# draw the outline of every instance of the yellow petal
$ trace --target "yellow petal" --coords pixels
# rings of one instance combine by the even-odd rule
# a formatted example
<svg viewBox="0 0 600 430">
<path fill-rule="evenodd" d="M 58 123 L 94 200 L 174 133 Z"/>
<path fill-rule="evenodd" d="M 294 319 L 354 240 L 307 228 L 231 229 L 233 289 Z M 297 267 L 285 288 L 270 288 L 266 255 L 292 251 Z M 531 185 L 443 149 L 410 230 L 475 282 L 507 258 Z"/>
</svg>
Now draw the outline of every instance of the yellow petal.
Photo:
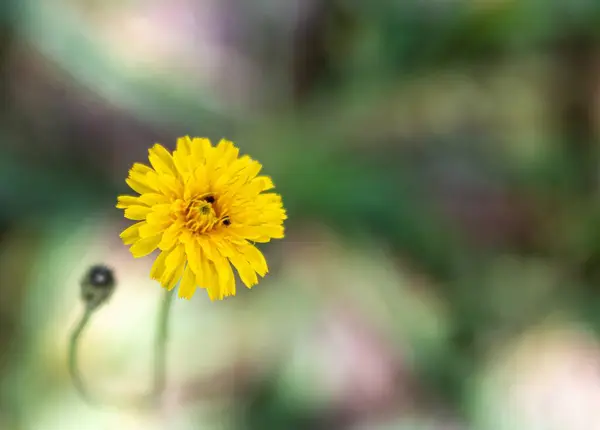
<svg viewBox="0 0 600 430">
<path fill-rule="evenodd" d="M 177 267 L 175 271 L 171 274 L 169 278 L 163 279 L 162 284 L 167 290 L 172 290 L 182 278 L 185 266 L 185 262 L 184 262 L 179 266 Z"/>
<path fill-rule="evenodd" d="M 283 225 L 271 225 L 267 224 L 269 225 L 264 225 L 260 227 L 260 230 L 263 235 L 267 235 L 274 239 L 280 239 L 284 238 L 284 229 Z"/>
<path fill-rule="evenodd" d="M 249 180 L 254 179 L 262 169 L 262 164 L 254 160 L 246 167 L 243 172 L 244 176 Z"/>
<path fill-rule="evenodd" d="M 235 280 L 233 272 L 231 266 L 227 260 L 220 255 L 218 259 L 213 260 L 214 265 L 217 273 L 220 293 L 219 299 L 223 298 L 223 297 L 235 295 L 236 291 L 235 286 Z"/>
<path fill-rule="evenodd" d="M 191 144 L 191 151 L 192 165 L 200 165 L 207 164 L 207 161 L 211 158 L 212 152 L 214 149 L 209 139 L 205 138 L 193 138 Z"/>
<path fill-rule="evenodd" d="M 272 180 L 269 176 L 258 176 L 252 180 L 252 182 L 260 184 L 259 188 L 261 192 L 269 190 L 274 188 L 274 184 Z"/>
<path fill-rule="evenodd" d="M 159 235 L 162 241 L 162 235 L 165 230 L 168 226 L 168 224 L 166 225 L 147 223 L 145 225 L 140 227 L 139 232 L 140 238 L 145 238 L 154 236 Z M 158 242 L 157 245 L 158 247 Z"/>
<path fill-rule="evenodd" d="M 200 257 L 198 261 L 198 266 L 199 266 L 197 271 L 195 271 L 196 277 L 196 284 L 201 288 L 206 288 L 209 283 L 208 278 L 208 271 L 207 267 L 209 259 L 204 254 L 200 248 Z"/>
<path fill-rule="evenodd" d="M 179 180 L 172 176 L 164 174 L 159 174 L 155 172 L 147 173 L 146 180 L 149 186 L 155 189 L 168 196 L 173 197 L 180 197 L 183 193 L 183 184 Z"/>
<path fill-rule="evenodd" d="M 190 164 L 191 158 L 191 140 L 188 136 L 178 138 L 177 143 L 177 148 L 173 154 L 173 161 L 177 170 L 181 174 L 185 176 L 191 172 Z"/>
<path fill-rule="evenodd" d="M 152 166 L 155 170 L 157 172 L 164 175 L 171 175 L 176 176 L 177 172 L 171 154 L 160 144 L 156 143 L 149 151 L 149 160 Z"/>
<path fill-rule="evenodd" d="M 136 241 L 140 238 L 139 234 L 139 230 L 141 226 L 142 226 L 146 223 L 142 221 L 132 225 L 123 231 L 120 235 L 120 237 L 125 245 L 130 245 Z"/>
<path fill-rule="evenodd" d="M 182 155 L 186 156 L 190 156 L 191 154 L 191 145 L 192 141 L 190 137 L 189 136 L 185 136 L 177 139 L 177 145 L 176 147 L 177 151 L 180 151 Z"/>
<path fill-rule="evenodd" d="M 284 229 L 282 225 L 274 225 L 266 224 L 264 225 L 253 226 L 235 225 L 231 225 L 233 231 L 238 235 L 252 241 L 258 241 L 259 238 L 264 237 L 269 237 L 270 239 L 277 238 L 284 238 Z"/>
<path fill-rule="evenodd" d="M 198 239 L 198 243 L 200 246 L 203 252 L 209 260 L 213 259 L 217 251 L 214 244 L 212 242 L 209 237 L 199 237 Z"/>
<path fill-rule="evenodd" d="M 201 195 L 208 192 L 209 182 L 208 177 L 207 170 L 205 166 L 199 166 L 194 169 L 192 175 L 188 179 L 185 185 L 184 195 L 184 199 L 189 199 L 193 196 Z"/>
<path fill-rule="evenodd" d="M 279 209 L 273 210 L 265 209 L 260 213 L 251 215 L 253 222 L 259 224 L 264 224 L 281 225 L 283 220 L 287 218 L 286 211 Z"/>
<path fill-rule="evenodd" d="M 151 169 L 146 173 L 142 173 L 138 171 L 136 171 L 132 169 L 129 173 L 128 179 L 129 178 L 138 182 L 144 185 L 148 186 L 152 188 L 150 183 L 148 181 L 148 176 L 153 174 L 157 174 L 158 173 Z"/>
<path fill-rule="evenodd" d="M 259 182 L 255 182 L 249 179 L 245 183 L 240 186 L 237 191 L 239 194 L 243 195 L 245 199 L 253 200 L 257 199 L 262 190 L 262 184 Z"/>
<path fill-rule="evenodd" d="M 145 193 L 139 197 L 139 201 L 140 201 L 149 206 L 152 206 L 162 204 L 166 204 L 170 203 L 168 197 L 162 194 L 156 193 Z"/>
<path fill-rule="evenodd" d="M 156 280 L 160 280 L 163 276 L 164 272 L 166 268 L 165 261 L 167 256 L 169 255 L 170 251 L 162 251 L 154 262 L 150 272 L 150 278 Z"/>
<path fill-rule="evenodd" d="M 136 205 L 138 206 L 131 206 L 125 209 L 125 213 L 124 214 L 125 218 L 133 220 L 144 220 L 148 214 L 153 210 L 146 206 L 142 206 Z"/>
<path fill-rule="evenodd" d="M 221 287 L 218 280 L 218 276 L 216 268 L 212 261 L 207 260 L 204 270 L 205 270 L 205 278 L 207 283 L 206 288 L 209 297 L 211 301 L 218 300 L 222 298 L 223 296 L 221 291 Z"/>
<path fill-rule="evenodd" d="M 219 286 L 210 286 L 212 287 L 206 289 L 208 296 L 211 301 L 219 300 L 220 298 L 220 293 Z"/>
<path fill-rule="evenodd" d="M 154 206 L 152 212 L 148 214 L 146 219 L 148 223 L 156 225 L 162 225 L 166 227 L 172 223 L 171 213 L 167 213 L 160 211 L 154 209 L 158 206 Z"/>
<path fill-rule="evenodd" d="M 221 139 L 217 145 L 216 149 L 220 158 L 221 163 L 227 166 L 228 165 L 238 158 L 239 154 L 239 150 L 232 142 L 225 139 Z"/>
<path fill-rule="evenodd" d="M 256 271 L 263 278 L 268 271 L 268 266 L 265 258 L 261 251 L 254 246 L 250 244 L 246 245 L 239 248 L 241 252 L 249 263 L 254 271 Z"/>
<path fill-rule="evenodd" d="M 178 221 L 174 223 L 164 231 L 161 242 L 159 244 L 159 248 L 162 250 L 167 250 L 173 248 L 177 242 L 179 237 L 182 226 L 182 222 Z"/>
<path fill-rule="evenodd" d="M 245 285 L 250 288 L 258 283 L 258 279 L 255 272 L 250 264 L 242 257 L 238 253 L 233 255 L 229 256 L 229 259 L 233 265 L 236 269 L 240 278 Z"/>
<path fill-rule="evenodd" d="M 153 192 L 156 191 L 147 185 L 137 180 L 131 178 L 127 178 L 126 181 L 127 185 L 132 189 L 140 194 Z"/>
<path fill-rule="evenodd" d="M 160 235 L 155 235 L 157 236 L 148 237 L 140 239 L 131 246 L 130 251 L 135 258 L 143 257 L 153 252 L 157 247 L 160 241 L 161 237 Z"/>
<path fill-rule="evenodd" d="M 122 196 L 118 196 L 118 201 L 116 207 L 116 208 L 123 209 L 133 205 L 139 205 L 144 203 L 140 201 L 139 196 L 121 195 Z"/>
<path fill-rule="evenodd" d="M 177 202 L 170 203 L 169 202 L 165 203 L 157 204 L 153 206 L 152 207 L 153 212 L 159 214 L 163 216 L 169 216 L 174 212 L 178 210 Z"/>
<path fill-rule="evenodd" d="M 142 175 L 144 175 L 153 170 L 148 166 L 144 164 L 140 163 L 134 163 L 132 167 L 129 172 L 130 174 L 133 173 L 138 173 Z"/>
<path fill-rule="evenodd" d="M 185 269 L 179 288 L 179 292 L 178 294 L 180 298 L 190 299 L 193 295 L 196 289 L 196 278 L 194 273 L 189 265 Z"/>
<path fill-rule="evenodd" d="M 172 273 L 176 271 L 185 261 L 185 255 L 184 246 L 181 244 L 172 249 L 172 250 L 166 258 L 165 263 L 166 268 L 165 270 L 164 277 L 170 277 Z"/>
<path fill-rule="evenodd" d="M 185 250 L 187 255 L 188 262 L 194 272 L 197 273 L 200 269 L 201 249 L 199 244 L 196 239 L 192 237 L 184 242 L 185 246 Z"/>
</svg>

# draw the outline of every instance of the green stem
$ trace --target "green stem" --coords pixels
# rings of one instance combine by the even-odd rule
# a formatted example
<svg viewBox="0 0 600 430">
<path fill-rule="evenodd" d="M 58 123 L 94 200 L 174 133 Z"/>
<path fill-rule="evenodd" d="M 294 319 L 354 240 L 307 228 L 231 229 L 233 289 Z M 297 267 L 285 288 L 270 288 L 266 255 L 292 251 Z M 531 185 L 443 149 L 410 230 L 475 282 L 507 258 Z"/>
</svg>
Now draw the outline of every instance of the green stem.
<svg viewBox="0 0 600 430">
<path fill-rule="evenodd" d="M 165 366 L 166 364 L 166 349 L 168 338 L 168 325 L 171 305 L 174 294 L 174 289 L 166 291 L 159 310 L 157 322 L 157 329 L 155 341 L 153 376 L 153 385 L 149 404 L 147 396 L 135 398 L 111 398 L 110 401 L 103 402 L 103 406 L 142 408 L 150 407 L 158 402 L 165 388 L 166 374 Z M 82 379 L 78 361 L 78 354 L 79 342 L 82 334 L 89 322 L 96 308 L 92 306 L 86 306 L 85 312 L 73 331 L 70 338 L 68 354 L 68 369 L 74 385 L 78 392 L 84 400 L 93 405 L 98 403 L 94 398 Z"/>
<path fill-rule="evenodd" d="M 155 401 L 158 401 L 165 388 L 166 382 L 166 347 L 168 339 L 168 324 L 172 300 L 174 296 L 175 289 L 166 290 L 160 307 L 157 323 L 157 328 L 155 344 L 154 378 L 154 382 L 152 396 Z"/>
<path fill-rule="evenodd" d="M 93 313 L 94 309 L 88 306 L 87 305 L 85 311 L 71 335 L 69 344 L 68 361 L 68 369 L 74 385 L 81 396 L 89 403 L 94 403 L 91 395 L 87 389 L 82 379 L 78 364 L 78 347 L 80 336 L 87 325 Z"/>
</svg>

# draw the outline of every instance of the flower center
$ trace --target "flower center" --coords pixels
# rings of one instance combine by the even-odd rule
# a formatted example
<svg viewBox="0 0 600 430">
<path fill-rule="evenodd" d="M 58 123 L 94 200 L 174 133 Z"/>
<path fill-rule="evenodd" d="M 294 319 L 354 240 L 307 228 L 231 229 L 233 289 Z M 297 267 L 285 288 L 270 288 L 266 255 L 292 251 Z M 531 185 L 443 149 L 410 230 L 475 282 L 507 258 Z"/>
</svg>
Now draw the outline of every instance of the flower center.
<svg viewBox="0 0 600 430">
<path fill-rule="evenodd" d="M 216 228 L 227 228 L 232 222 L 229 216 L 224 212 L 222 207 L 216 202 L 215 197 L 209 194 L 205 194 L 201 196 L 193 198 L 189 201 L 179 200 L 175 202 L 174 210 L 179 214 L 178 217 L 183 217 L 186 228 L 194 234 L 204 234 Z"/>
<path fill-rule="evenodd" d="M 213 205 L 214 199 L 212 198 L 203 198 L 205 199 L 193 200 L 187 205 L 187 209 L 185 210 L 186 226 L 192 231 L 196 233 L 203 233 L 209 231 L 216 225 L 219 220 L 218 216 Z"/>
</svg>

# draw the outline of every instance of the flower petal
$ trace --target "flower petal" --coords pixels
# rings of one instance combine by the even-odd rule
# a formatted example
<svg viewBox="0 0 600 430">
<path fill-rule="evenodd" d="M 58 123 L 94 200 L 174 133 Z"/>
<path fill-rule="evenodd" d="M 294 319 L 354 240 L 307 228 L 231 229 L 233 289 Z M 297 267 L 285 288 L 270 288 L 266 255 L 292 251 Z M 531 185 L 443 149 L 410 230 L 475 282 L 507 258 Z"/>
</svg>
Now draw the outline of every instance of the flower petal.
<svg viewBox="0 0 600 430">
<path fill-rule="evenodd" d="M 191 158 L 191 140 L 188 136 L 178 138 L 177 143 L 177 148 L 173 154 L 173 161 L 176 168 L 181 175 L 185 175 L 191 172 L 190 164 Z"/>
<path fill-rule="evenodd" d="M 213 259 L 217 251 L 216 247 L 209 238 L 205 237 L 201 237 L 197 239 L 200 246 L 203 252 L 209 260 Z"/>
<path fill-rule="evenodd" d="M 236 269 L 240 278 L 245 285 L 250 288 L 258 283 L 258 279 L 256 273 L 253 269 L 249 262 L 244 258 L 238 254 L 229 255 L 229 259 L 233 265 Z"/>
<path fill-rule="evenodd" d="M 185 253 L 184 246 L 181 244 L 172 249 L 168 256 L 166 257 L 165 264 L 166 268 L 165 272 L 165 276 L 169 275 L 170 276 L 181 264 L 185 263 Z"/>
<path fill-rule="evenodd" d="M 247 179 L 248 180 L 254 179 L 259 173 L 262 169 L 262 164 L 257 161 L 253 160 L 252 161 L 245 169 L 244 168 L 243 174 Z"/>
<path fill-rule="evenodd" d="M 159 244 L 159 248 L 162 250 L 169 250 L 175 246 L 179 236 L 182 225 L 182 221 L 177 221 L 174 223 L 164 231 L 161 242 Z"/>
<path fill-rule="evenodd" d="M 225 139 L 221 139 L 216 147 L 216 154 L 219 158 L 220 163 L 226 166 L 230 165 L 233 161 L 237 159 L 239 155 L 239 149 L 230 141 Z"/>
<path fill-rule="evenodd" d="M 162 145 L 157 143 L 148 151 L 149 155 L 148 157 L 151 164 L 155 171 L 161 174 L 166 175 L 170 175 L 177 176 L 177 171 L 171 155 Z"/>
<path fill-rule="evenodd" d="M 274 188 L 274 184 L 272 180 L 269 176 L 258 176 L 252 180 L 252 183 L 256 183 L 260 184 L 259 188 L 261 192 L 269 190 Z"/>
<path fill-rule="evenodd" d="M 200 245 L 196 239 L 196 238 L 192 237 L 184 242 L 189 265 L 191 266 L 192 270 L 196 273 L 200 270 L 201 266 L 200 263 L 201 255 L 202 251 Z"/>
<path fill-rule="evenodd" d="M 160 280 L 163 276 L 164 272 L 166 268 L 165 261 L 167 256 L 169 255 L 170 251 L 162 251 L 157 258 L 154 263 L 151 269 L 150 274 L 150 278 L 156 280 Z"/>
<path fill-rule="evenodd" d="M 206 138 L 193 138 L 190 146 L 191 148 L 192 165 L 201 165 L 206 164 L 206 161 L 210 158 L 211 154 L 214 149 L 211 144 L 210 140 Z"/>
<path fill-rule="evenodd" d="M 163 194 L 155 193 L 144 193 L 139 197 L 139 201 L 149 206 L 152 206 L 161 204 L 165 204 L 169 203 L 169 201 L 168 197 Z"/>
<path fill-rule="evenodd" d="M 142 221 L 132 225 L 123 231 L 120 235 L 120 237 L 125 245 L 129 245 L 132 244 L 140 238 L 139 231 L 140 227 L 146 224 L 146 223 Z"/>
<path fill-rule="evenodd" d="M 196 277 L 196 284 L 201 288 L 206 288 L 209 284 L 208 275 L 208 271 L 207 267 L 209 259 L 204 254 L 200 248 L 200 257 L 198 261 L 198 266 L 199 266 L 197 271 L 195 271 Z"/>
<path fill-rule="evenodd" d="M 236 291 L 235 283 L 235 279 L 232 268 L 227 259 L 221 256 L 220 256 L 213 261 L 217 274 L 220 292 L 219 299 L 221 299 L 224 297 L 235 295 Z"/>
<path fill-rule="evenodd" d="M 192 140 L 189 136 L 185 136 L 177 139 L 176 151 L 180 151 L 180 152 L 182 156 L 189 157 L 191 154 L 191 148 Z"/>
<path fill-rule="evenodd" d="M 191 175 L 188 179 L 185 185 L 184 195 L 184 199 L 188 200 L 195 196 L 197 196 L 208 192 L 209 185 L 208 174 L 207 170 L 205 166 L 199 166 L 194 169 Z"/>
<path fill-rule="evenodd" d="M 137 206 L 130 206 L 125 209 L 124 217 L 132 220 L 145 220 L 147 215 L 151 213 L 152 209 L 146 206 L 135 205 Z"/>
<path fill-rule="evenodd" d="M 155 172 L 147 173 L 146 180 L 149 186 L 155 189 L 168 196 L 172 197 L 177 197 L 183 195 L 183 185 L 179 180 L 172 176 L 164 174 L 159 174 Z"/>
<path fill-rule="evenodd" d="M 257 249 L 254 245 L 248 244 L 246 246 L 242 246 L 238 248 L 243 255 L 251 266 L 253 270 L 257 272 L 263 278 L 268 272 L 268 266 L 265 258 L 261 251 Z"/>
<path fill-rule="evenodd" d="M 232 225 L 233 229 L 235 229 L 235 234 L 245 238 L 252 241 L 258 241 L 259 238 L 263 237 L 267 237 L 271 239 L 276 238 L 284 238 L 284 228 L 282 225 L 266 224 L 263 225 L 254 225 L 250 226 L 246 225 Z"/>
<path fill-rule="evenodd" d="M 138 173 L 142 175 L 146 175 L 147 173 L 152 171 L 152 169 L 148 166 L 144 164 L 140 163 L 134 163 L 132 167 L 129 172 L 130 174 L 133 173 Z"/>
<path fill-rule="evenodd" d="M 204 267 L 205 273 L 205 278 L 207 283 L 206 288 L 209 297 L 211 301 L 218 300 L 223 297 L 221 291 L 221 287 L 218 280 L 218 274 L 215 266 L 213 262 L 208 259 Z"/>
<path fill-rule="evenodd" d="M 116 208 L 123 209 L 133 205 L 139 205 L 144 203 L 140 201 L 139 196 L 121 195 L 117 197 L 117 203 Z"/>
<path fill-rule="evenodd" d="M 163 278 L 163 286 L 168 290 L 172 290 L 182 278 L 185 267 L 185 260 L 178 265 L 175 270 L 168 278 Z"/>
<path fill-rule="evenodd" d="M 161 239 L 161 235 L 152 236 L 140 239 L 131 246 L 130 251 L 135 258 L 143 257 L 153 252 L 157 247 Z"/>
<path fill-rule="evenodd" d="M 189 299 L 193 296 L 196 289 L 196 278 L 194 273 L 189 265 L 185 269 L 179 288 L 178 296 L 182 298 Z"/>
<path fill-rule="evenodd" d="M 141 238 L 145 238 L 157 235 L 159 235 L 161 239 L 159 242 L 162 241 L 162 236 L 164 231 L 168 228 L 169 224 L 162 224 L 146 223 L 146 225 L 140 227 L 139 234 Z M 157 245 L 158 247 L 158 242 Z"/>
<path fill-rule="evenodd" d="M 154 189 L 153 189 L 147 185 L 140 181 L 132 178 L 127 178 L 126 181 L 127 185 L 132 189 L 140 194 L 154 192 Z"/>
<path fill-rule="evenodd" d="M 152 224 L 159 225 L 164 225 L 169 226 L 172 222 L 171 213 L 169 209 L 164 210 L 158 209 L 160 207 L 164 205 L 156 205 L 152 207 L 152 212 L 148 214 L 147 219 L 146 217 L 147 222 Z"/>
</svg>

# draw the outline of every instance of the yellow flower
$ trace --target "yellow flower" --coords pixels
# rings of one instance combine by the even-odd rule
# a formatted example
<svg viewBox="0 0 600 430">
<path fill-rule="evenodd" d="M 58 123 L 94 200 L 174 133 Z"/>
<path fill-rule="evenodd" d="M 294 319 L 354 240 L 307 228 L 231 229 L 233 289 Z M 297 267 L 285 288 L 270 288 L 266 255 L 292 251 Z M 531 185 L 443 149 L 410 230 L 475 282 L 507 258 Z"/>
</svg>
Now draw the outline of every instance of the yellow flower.
<svg viewBox="0 0 600 430">
<path fill-rule="evenodd" d="M 179 297 L 190 299 L 198 286 L 206 289 L 212 301 L 236 294 L 236 288 L 232 265 L 236 268 L 241 281 L 249 288 L 258 283 L 258 276 L 264 277 L 269 270 L 263 254 L 254 246 L 254 242 L 266 242 L 284 236 L 283 222 L 287 217 L 279 194 L 265 192 L 275 187 L 269 176 L 258 176 L 263 165 L 247 156 L 239 156 L 239 150 L 229 141 L 222 139 L 216 147 L 206 138 L 191 138 L 186 136 L 178 139 L 176 149 L 172 154 L 159 144 L 149 150 L 149 160 L 152 167 L 138 163 L 133 164 L 126 182 L 139 196 L 119 195 L 117 208 L 124 209 L 125 218 L 139 221 L 122 232 L 120 236 L 135 258 L 148 255 L 157 249 L 161 250 L 151 270 L 150 277 L 160 282 L 162 286 L 170 290 L 180 282 Z"/>
</svg>

